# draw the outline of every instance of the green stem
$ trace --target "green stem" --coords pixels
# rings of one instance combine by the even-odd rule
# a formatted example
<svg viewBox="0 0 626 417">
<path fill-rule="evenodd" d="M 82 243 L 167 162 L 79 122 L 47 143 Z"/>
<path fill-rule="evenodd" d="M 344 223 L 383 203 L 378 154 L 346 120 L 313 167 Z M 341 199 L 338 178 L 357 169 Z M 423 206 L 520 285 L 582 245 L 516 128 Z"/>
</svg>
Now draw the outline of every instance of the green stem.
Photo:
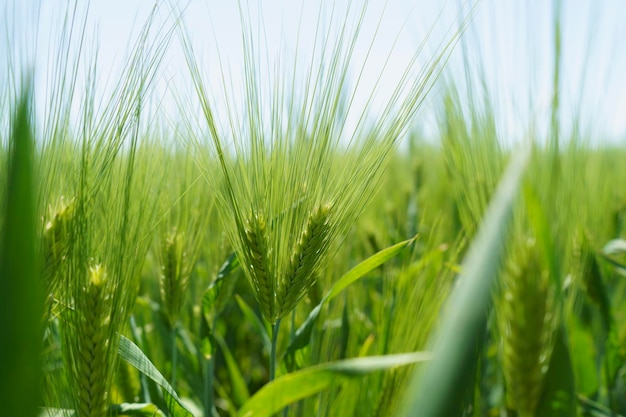
<svg viewBox="0 0 626 417">
<path fill-rule="evenodd" d="M 291 316 L 291 320 L 289 332 L 289 342 L 291 343 L 295 337 L 295 332 L 296 328 L 295 323 L 296 316 L 296 312 L 295 307 L 292 311 Z M 288 417 L 290 407 L 288 406 L 283 409 L 283 417 Z"/>
<path fill-rule="evenodd" d="M 273 381 L 275 377 L 276 363 L 276 349 L 279 330 L 281 320 L 279 317 L 272 327 L 272 339 L 270 357 L 270 369 L 269 382 Z"/>
<path fill-rule="evenodd" d="M 172 366 L 171 379 L 170 383 L 172 388 L 176 389 L 176 376 L 178 357 L 177 346 L 176 341 L 177 343 L 177 326 L 176 324 L 171 327 L 171 344 Z"/>
<path fill-rule="evenodd" d="M 212 409 L 213 411 L 213 385 L 214 363 L 214 355 L 211 355 L 210 359 L 205 360 L 204 387 L 204 417 L 213 417 Z"/>
<path fill-rule="evenodd" d="M 289 332 L 290 338 L 289 337 L 290 343 L 291 343 L 295 337 L 296 327 L 296 311 L 295 307 L 292 311 L 291 316 L 291 320 Z"/>
<path fill-rule="evenodd" d="M 214 405 L 214 384 L 215 358 L 214 349 L 211 348 L 210 356 L 207 360 L 204 355 L 202 355 L 204 366 L 204 376 L 203 383 L 204 390 L 203 394 L 204 413 L 204 417 L 212 417 L 217 415 Z M 216 319 L 211 322 L 208 338 L 209 337 L 212 345 L 214 343 L 213 334 L 213 329 L 215 329 Z"/>
</svg>

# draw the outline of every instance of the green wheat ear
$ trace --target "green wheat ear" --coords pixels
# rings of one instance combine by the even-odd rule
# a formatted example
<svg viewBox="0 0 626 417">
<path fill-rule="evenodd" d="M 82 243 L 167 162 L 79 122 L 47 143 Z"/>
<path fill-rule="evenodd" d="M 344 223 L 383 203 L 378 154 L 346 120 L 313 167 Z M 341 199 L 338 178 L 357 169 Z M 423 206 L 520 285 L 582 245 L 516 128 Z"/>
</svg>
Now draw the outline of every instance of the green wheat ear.
<svg viewBox="0 0 626 417">
<path fill-rule="evenodd" d="M 331 228 L 328 222 L 329 218 L 330 204 L 318 206 L 312 211 L 302 232 L 294 248 L 284 275 L 279 287 L 277 295 L 277 304 L 279 308 L 278 319 L 290 312 L 304 296 L 306 292 L 316 281 L 316 272 L 320 269 L 322 260 L 328 246 Z"/>
<path fill-rule="evenodd" d="M 104 269 L 100 264 L 89 269 L 89 279 L 81 297 L 76 300 L 76 313 L 80 315 L 77 337 L 78 351 L 76 356 L 77 376 L 79 388 L 77 405 L 79 415 L 83 417 L 104 417 L 108 415 L 109 396 L 108 385 L 110 378 L 108 355 L 110 341 L 111 311 L 112 303 L 105 287 L 107 276 Z"/>
<path fill-rule="evenodd" d="M 509 403 L 511 407 L 517 411 L 520 417 L 534 417 L 536 408 L 541 396 L 544 376 L 547 369 L 550 357 L 551 336 L 553 328 L 553 315 L 548 273 L 541 263 L 533 240 L 527 240 L 516 252 L 506 268 L 504 276 L 504 289 L 501 320 L 503 369 Z"/>
<path fill-rule="evenodd" d="M 335 32 L 331 26 L 319 25 L 313 38 L 325 46 L 300 62 L 285 65 L 281 58 L 272 63 L 277 69 L 268 74 L 257 69 L 259 54 L 273 55 L 256 42 L 253 30 L 243 29 L 244 69 L 243 88 L 244 102 L 241 108 L 227 106 L 221 111 L 212 101 L 190 43 L 185 41 L 185 55 L 210 135 L 191 135 L 196 152 L 204 155 L 208 149 L 213 156 L 198 164 L 205 177 L 219 184 L 217 203 L 228 234 L 266 319 L 278 325 L 281 317 L 294 308 L 305 292 L 315 281 L 316 273 L 327 249 L 343 240 L 380 185 L 382 172 L 394 148 L 410 125 L 427 92 L 434 84 L 441 65 L 456 42 L 449 42 L 428 68 L 415 78 L 417 54 L 405 70 L 381 112 L 373 108 L 373 100 L 366 100 L 363 107 L 356 104 L 361 89 L 346 82 L 354 64 L 365 66 L 368 60 L 360 61 L 354 54 L 367 7 L 349 4 L 342 12 L 344 25 L 335 41 L 328 42 L 327 35 Z M 225 97 L 240 93 L 223 84 Z M 254 27 L 243 12 L 242 27 Z M 199 132 L 193 125 L 198 122 L 189 117 L 190 132 Z M 332 201 L 332 210 L 319 203 Z M 381 91 L 376 86 L 371 98 Z M 325 19 L 320 8 L 319 22 Z M 352 115 L 358 122 L 351 127 Z"/>
<path fill-rule="evenodd" d="M 70 236 L 72 223 L 75 213 L 75 200 L 71 199 L 67 200 L 61 196 L 57 209 L 50 209 L 51 214 L 48 221 L 44 223 L 43 234 L 43 253 L 44 265 L 43 274 L 47 289 L 49 294 L 54 294 L 58 291 L 63 274 L 61 270 L 63 262 L 67 260 L 70 244 Z"/>
<path fill-rule="evenodd" d="M 184 234 L 174 229 L 168 235 L 163 238 L 161 245 L 161 255 L 162 259 L 160 283 L 160 292 L 163 311 L 171 327 L 175 326 L 178 320 L 184 301 L 184 297 L 188 287 L 191 270 L 188 260 L 187 253 L 184 246 Z"/>
<path fill-rule="evenodd" d="M 270 252 L 268 238 L 267 223 L 262 211 L 255 211 L 248 219 L 245 226 L 241 231 L 241 237 L 244 243 L 244 255 L 249 267 L 244 269 L 248 272 L 249 278 L 260 306 L 265 317 L 272 322 L 277 318 L 276 314 L 274 287 L 274 280 L 271 274 L 269 263 L 269 258 Z"/>
</svg>

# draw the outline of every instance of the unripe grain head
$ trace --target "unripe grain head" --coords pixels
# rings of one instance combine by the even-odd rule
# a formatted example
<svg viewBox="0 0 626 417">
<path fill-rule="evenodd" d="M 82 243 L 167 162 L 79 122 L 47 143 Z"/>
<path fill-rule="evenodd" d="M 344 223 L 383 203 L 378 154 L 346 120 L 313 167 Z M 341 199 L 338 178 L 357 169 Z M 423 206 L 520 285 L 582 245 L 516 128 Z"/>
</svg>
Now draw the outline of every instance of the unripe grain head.
<svg viewBox="0 0 626 417">
<path fill-rule="evenodd" d="M 83 296 L 76 301 L 76 313 L 80 315 L 77 337 L 76 368 L 77 372 L 75 376 L 78 390 L 78 414 L 82 417 L 104 417 L 108 414 L 110 377 L 112 373 L 108 371 L 110 343 L 109 330 L 111 323 L 111 308 L 112 304 L 106 288 L 107 275 L 104 269 L 100 264 L 89 269 L 89 278 L 86 286 L 83 291 Z"/>
<path fill-rule="evenodd" d="M 510 406 L 518 412 L 520 417 L 533 417 L 541 395 L 544 377 L 548 367 L 551 353 L 551 337 L 554 327 L 553 305 L 548 273 L 541 263 L 537 253 L 538 249 L 532 241 L 526 241 L 514 254 L 506 269 L 504 279 L 504 290 L 500 320 L 503 344 L 502 351 L 503 369 Z"/>
<path fill-rule="evenodd" d="M 44 265 L 43 272 L 48 291 L 48 293 L 54 294 L 58 290 L 63 273 L 61 270 L 63 264 L 67 258 L 70 246 L 72 220 L 74 216 L 75 203 L 73 199 L 68 201 L 61 197 L 58 207 L 54 210 L 51 209 L 49 219 L 44 225 L 43 234 L 43 251 Z"/>
<path fill-rule="evenodd" d="M 284 274 L 280 282 L 277 297 L 277 305 L 280 310 L 279 317 L 283 316 L 291 311 L 303 297 L 308 289 L 315 283 L 317 271 L 321 268 L 321 264 L 327 252 L 331 228 L 328 221 L 330 205 L 318 205 L 311 213 L 303 230 L 295 246 Z"/>
<path fill-rule="evenodd" d="M 276 318 L 275 285 L 271 272 L 269 258 L 269 246 L 266 221 L 262 212 L 257 211 L 248 218 L 245 228 L 241 233 L 241 237 L 244 242 L 244 246 L 248 276 L 253 287 L 256 296 L 263 313 L 268 320 L 272 320 Z"/>
<path fill-rule="evenodd" d="M 160 291 L 163 310 L 170 326 L 174 327 L 178 320 L 184 301 L 184 297 L 188 288 L 191 269 L 188 260 L 183 234 L 174 229 L 173 231 L 163 238 L 161 245 L 161 263 Z"/>
</svg>

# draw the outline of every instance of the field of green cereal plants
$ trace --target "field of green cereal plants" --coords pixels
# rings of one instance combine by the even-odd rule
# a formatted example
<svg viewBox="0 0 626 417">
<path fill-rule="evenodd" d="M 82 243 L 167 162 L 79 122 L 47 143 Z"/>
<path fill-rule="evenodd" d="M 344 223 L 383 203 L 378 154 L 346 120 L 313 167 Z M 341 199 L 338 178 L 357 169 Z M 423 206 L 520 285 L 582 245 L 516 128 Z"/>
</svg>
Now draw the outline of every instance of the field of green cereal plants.
<svg viewBox="0 0 626 417">
<path fill-rule="evenodd" d="M 555 16 L 552 122 L 546 134 L 529 132 L 522 143 L 511 144 L 496 130 L 492 102 L 464 95 L 444 73 L 449 56 L 459 45 L 475 10 L 470 10 L 426 63 L 412 61 L 385 106 L 375 110 L 366 103 L 353 123 L 354 93 L 348 74 L 365 7 L 355 6 L 319 27 L 322 34 L 339 28 L 337 37 L 320 36 L 318 54 L 301 67 L 287 62 L 268 80 L 257 67 L 261 50 L 242 6 L 244 69 L 242 109 L 226 95 L 225 108 L 216 108 L 215 94 L 174 10 L 170 22 L 159 27 L 150 19 L 141 30 L 110 96 L 100 98 L 93 54 L 60 54 L 48 65 L 51 87 L 43 114 L 34 103 L 39 97 L 30 73 L 19 65 L 19 52 L 7 59 L 8 77 L 2 84 L 0 269 L 0 414 L 8 416 L 240 416 L 413 416 L 604 417 L 626 415 L 626 163 L 626 148 L 616 144 L 598 144 L 559 116 L 560 32 Z M 181 44 L 197 113 L 181 111 L 180 123 L 162 119 L 147 105 L 165 50 L 173 43 Z M 86 29 L 70 7 L 59 38 L 61 51 L 82 43 Z M 437 142 L 426 140 L 414 129 L 416 116 L 424 105 L 437 107 Z M 75 91 L 79 70 L 84 70 L 85 91 Z"/>
</svg>

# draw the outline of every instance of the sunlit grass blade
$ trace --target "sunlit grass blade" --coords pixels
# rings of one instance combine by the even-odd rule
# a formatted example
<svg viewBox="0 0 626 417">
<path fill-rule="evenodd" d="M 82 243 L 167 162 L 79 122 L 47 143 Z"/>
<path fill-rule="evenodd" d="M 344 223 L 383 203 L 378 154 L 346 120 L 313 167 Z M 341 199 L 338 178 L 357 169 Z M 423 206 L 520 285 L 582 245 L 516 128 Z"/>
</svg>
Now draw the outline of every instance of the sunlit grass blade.
<svg viewBox="0 0 626 417">
<path fill-rule="evenodd" d="M 114 415 L 136 416 L 143 417 L 167 417 L 156 405 L 148 403 L 122 403 L 120 404 L 115 404 L 111 406 L 111 410 Z"/>
<path fill-rule="evenodd" d="M 375 254 L 358 264 L 333 284 L 325 297 L 327 301 L 332 299 L 351 284 L 355 282 L 369 272 L 396 256 L 399 252 L 415 242 L 417 236 L 384 249 Z"/>
<path fill-rule="evenodd" d="M 415 242 L 416 237 L 414 237 L 391 246 L 380 251 L 361 262 L 350 270 L 334 283 L 322 299 L 319 304 L 312 309 L 304 323 L 296 331 L 293 339 L 287 348 L 284 355 L 286 357 L 305 347 L 309 342 L 314 325 L 321 311 L 322 307 L 350 285 L 357 281 L 368 273 L 391 259 L 408 246 Z"/>
<path fill-rule="evenodd" d="M 188 410 L 172 387 L 150 360 L 132 341 L 123 336 L 120 336 L 118 351 L 119 356 L 162 388 L 165 394 L 168 407 L 173 416 L 177 416 L 193 417 L 193 414 Z"/>
<path fill-rule="evenodd" d="M 120 404 L 112 404 L 110 407 L 110 411 L 112 415 L 134 416 L 145 417 L 167 417 L 156 405 L 148 403 L 122 403 Z M 39 415 L 39 417 L 76 417 L 76 412 L 73 410 L 53 408 L 44 408 Z"/>
<path fill-rule="evenodd" d="M 311 367 L 279 377 L 259 390 L 239 411 L 238 417 L 268 417 L 273 415 L 290 404 L 342 383 L 351 378 L 361 377 L 373 372 L 386 370 L 430 360 L 431 356 L 427 351 L 411 353 L 381 356 L 366 357 L 327 363 Z"/>
<path fill-rule="evenodd" d="M 506 242 L 508 226 L 512 217 L 514 203 L 519 192 L 529 153 L 526 151 L 516 155 L 505 173 L 485 214 L 483 223 L 462 265 L 462 273 L 459 277 L 456 285 L 449 297 L 439 327 L 431 338 L 431 345 L 434 358 L 425 368 L 416 371 L 411 385 L 407 391 L 403 415 L 408 416 L 433 417 L 448 417 L 458 412 L 459 403 L 463 400 L 467 382 L 471 379 L 472 369 L 476 362 L 476 347 L 484 333 L 491 302 L 493 286 L 500 266 Z"/>
</svg>

